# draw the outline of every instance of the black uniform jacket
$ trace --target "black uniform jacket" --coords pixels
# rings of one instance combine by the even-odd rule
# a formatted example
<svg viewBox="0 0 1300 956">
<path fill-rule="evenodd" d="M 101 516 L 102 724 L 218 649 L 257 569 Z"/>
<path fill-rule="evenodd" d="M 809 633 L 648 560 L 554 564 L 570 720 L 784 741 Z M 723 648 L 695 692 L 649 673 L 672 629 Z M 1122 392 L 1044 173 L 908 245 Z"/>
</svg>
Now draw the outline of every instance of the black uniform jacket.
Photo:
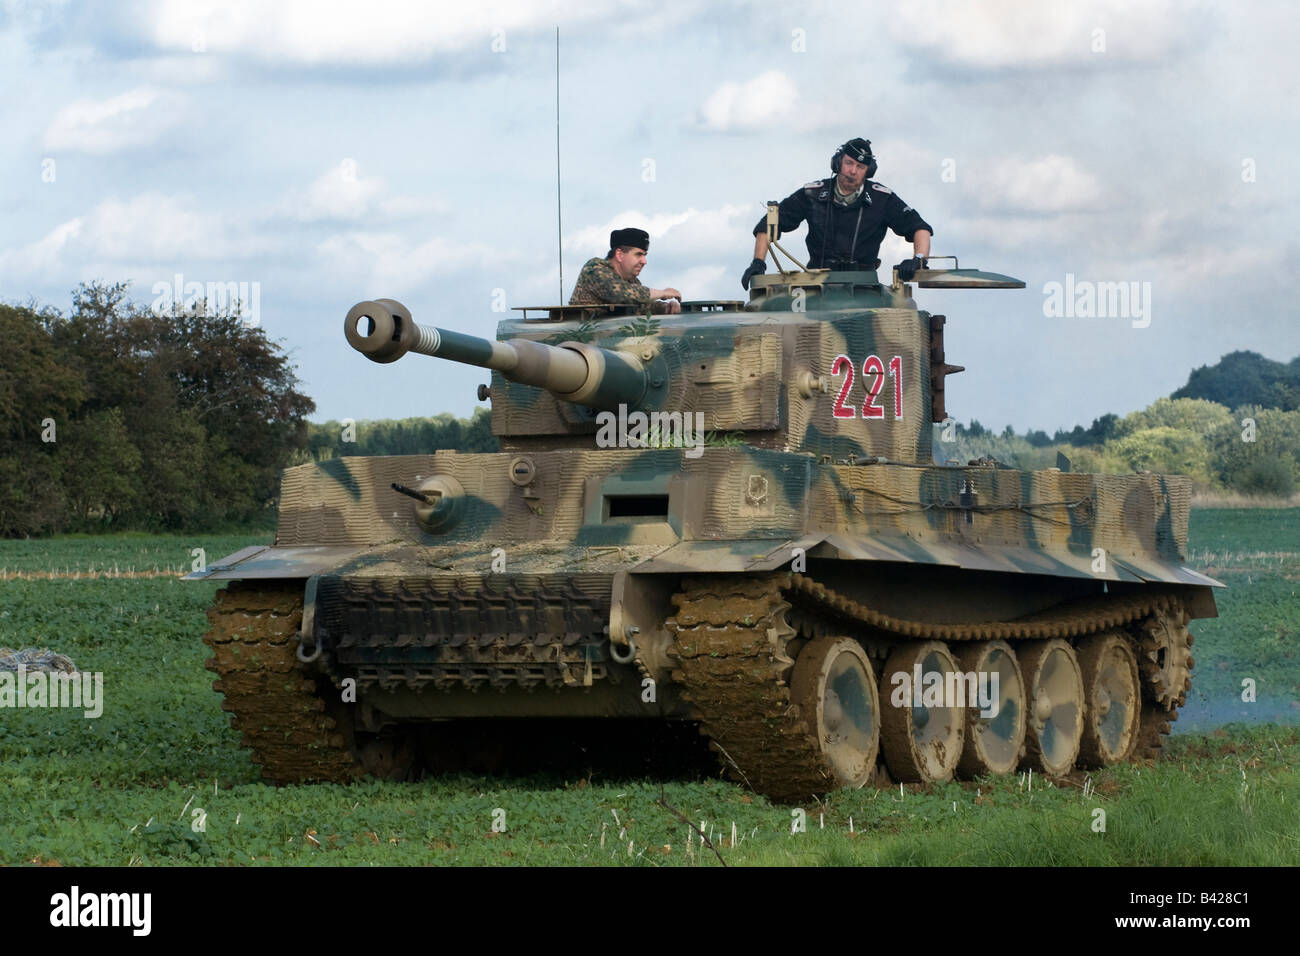
<svg viewBox="0 0 1300 956">
<path fill-rule="evenodd" d="M 887 227 L 910 242 L 917 230 L 924 229 L 933 234 L 933 228 L 888 187 L 868 180 L 860 197 L 852 205 L 844 206 L 834 203 L 835 177 L 808 183 L 780 202 L 779 232 L 783 234 L 798 228 L 806 220 L 809 225 L 807 243 L 810 268 L 823 268 L 873 270 L 879 265 L 877 254 Z M 753 229 L 755 236 L 766 231 L 765 216 Z"/>
</svg>

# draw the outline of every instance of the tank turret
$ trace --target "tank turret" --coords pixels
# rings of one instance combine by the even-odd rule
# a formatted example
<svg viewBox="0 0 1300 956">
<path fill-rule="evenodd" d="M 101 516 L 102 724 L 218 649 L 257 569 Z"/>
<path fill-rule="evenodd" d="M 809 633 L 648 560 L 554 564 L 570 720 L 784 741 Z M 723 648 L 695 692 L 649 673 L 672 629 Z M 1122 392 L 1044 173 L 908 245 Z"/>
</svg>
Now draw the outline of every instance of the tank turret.
<svg viewBox="0 0 1300 956">
<path fill-rule="evenodd" d="M 641 411 L 650 416 L 647 432 L 663 434 L 685 415 L 699 416 L 706 433 L 742 436 L 745 444 L 849 462 L 873 458 L 912 463 L 931 462 L 931 423 L 945 420 L 945 376 L 964 370 L 945 362 L 943 336 L 945 317 L 918 310 L 907 284 L 884 285 L 875 273 L 816 270 L 757 277 L 750 302 L 686 302 L 682 314 L 658 316 L 603 314 L 589 308 L 525 308 L 521 318 L 500 322 L 496 342 L 419 324 L 404 305 L 389 298 L 359 303 L 348 312 L 345 327 L 349 343 L 375 362 L 391 362 L 410 351 L 494 370 L 494 382 L 479 394 L 492 396 L 492 430 L 506 450 L 591 446 L 601 427 L 600 412 Z M 1024 287 L 1018 279 L 969 269 L 929 270 L 917 274 L 918 285 L 937 288 Z"/>
</svg>

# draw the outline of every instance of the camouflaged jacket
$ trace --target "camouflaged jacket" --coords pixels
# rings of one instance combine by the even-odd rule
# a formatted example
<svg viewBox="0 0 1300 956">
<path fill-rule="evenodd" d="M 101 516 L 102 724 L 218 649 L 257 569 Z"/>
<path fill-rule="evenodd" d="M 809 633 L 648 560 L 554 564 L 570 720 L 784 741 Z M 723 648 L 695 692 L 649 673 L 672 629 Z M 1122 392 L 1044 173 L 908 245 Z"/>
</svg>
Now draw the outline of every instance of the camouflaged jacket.
<svg viewBox="0 0 1300 956">
<path fill-rule="evenodd" d="M 625 280 L 618 275 L 611 260 L 603 258 L 592 258 L 583 267 L 577 280 L 574 291 L 569 301 L 569 305 L 588 305 L 612 303 L 631 304 L 645 307 L 651 304 L 650 290 L 635 277 Z"/>
</svg>

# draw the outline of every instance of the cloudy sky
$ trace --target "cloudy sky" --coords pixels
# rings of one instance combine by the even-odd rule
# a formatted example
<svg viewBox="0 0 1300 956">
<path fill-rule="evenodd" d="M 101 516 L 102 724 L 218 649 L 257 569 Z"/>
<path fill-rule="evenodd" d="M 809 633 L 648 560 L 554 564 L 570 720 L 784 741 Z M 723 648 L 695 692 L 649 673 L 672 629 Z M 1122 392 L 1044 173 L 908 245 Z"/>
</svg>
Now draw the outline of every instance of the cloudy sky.
<svg viewBox="0 0 1300 956">
<path fill-rule="evenodd" d="M 137 300 L 150 302 L 156 282 L 256 283 L 260 323 L 291 352 L 320 420 L 471 412 L 483 372 L 414 357 L 376 367 L 345 346 L 342 318 L 358 299 L 400 298 L 420 321 L 490 337 L 501 314 L 492 307 L 553 303 L 561 296 L 557 266 L 555 28 L 559 26 L 564 297 L 586 258 L 603 254 L 611 226 L 640 225 L 653 235 L 644 280 L 681 289 L 688 298 L 741 297 L 739 277 L 753 253 L 749 231 L 767 201 L 825 174 L 834 145 L 856 135 L 871 138 L 881 164 L 877 177 L 935 225 L 934 251 L 1026 280 L 1025 291 L 920 291 L 920 307 L 947 314 L 948 359 L 969 369 L 949 382 L 948 409 L 960 419 L 1049 430 L 1139 408 L 1183 383 L 1191 369 L 1240 348 L 1285 361 L 1300 353 L 1294 227 L 1300 220 L 1300 10 L 1290 3 L 1116 2 L 694 3 L 507 0 L 481 3 L 142 0 L 118 3 L 0 2 L 0 300 L 67 306 L 79 281 L 130 280 Z M 1150 290 L 1149 315 L 1087 318 L 1045 315 L 1045 285 L 1133 281 Z M 880 257 L 899 261 L 909 246 L 891 235 Z"/>
</svg>

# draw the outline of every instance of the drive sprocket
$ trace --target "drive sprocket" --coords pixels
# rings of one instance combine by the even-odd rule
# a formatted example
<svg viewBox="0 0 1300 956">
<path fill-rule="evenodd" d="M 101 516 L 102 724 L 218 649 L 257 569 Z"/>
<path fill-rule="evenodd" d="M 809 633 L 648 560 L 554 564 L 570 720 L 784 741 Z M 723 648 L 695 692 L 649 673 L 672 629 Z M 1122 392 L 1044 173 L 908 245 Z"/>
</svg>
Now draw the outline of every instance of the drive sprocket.
<svg viewBox="0 0 1300 956">
<path fill-rule="evenodd" d="M 1157 612 L 1143 622 L 1138 632 L 1138 661 L 1144 685 L 1144 697 L 1155 702 L 1166 710 L 1174 710 L 1185 703 L 1186 692 L 1190 689 L 1194 659 L 1189 652 L 1194 639 L 1186 627 L 1192 616 L 1181 606 L 1174 606 Z"/>
<path fill-rule="evenodd" d="M 1178 719 L 1178 708 L 1183 705 L 1191 683 L 1190 673 L 1195 663 L 1190 653 L 1193 637 L 1186 628 L 1191 616 L 1179 603 L 1153 614 L 1142 622 L 1136 630 L 1137 656 L 1142 688 L 1142 707 L 1134 756 L 1139 759 L 1155 760 L 1160 757 L 1165 737 L 1171 733 L 1171 724 Z"/>
<path fill-rule="evenodd" d="M 758 577 L 700 576 L 683 580 L 683 590 L 672 598 L 677 613 L 666 623 L 675 640 L 669 653 L 675 663 L 673 677 L 701 720 L 701 730 L 720 753 L 732 778 L 779 801 L 797 802 L 837 787 L 831 764 L 819 746 L 810 719 L 793 700 L 789 683 L 795 666 L 786 646 L 796 633 L 784 617 L 790 606 L 780 592 L 789 582 L 788 574 Z"/>
<path fill-rule="evenodd" d="M 353 756 L 351 722 L 332 685 L 324 678 L 307 673 L 295 655 L 303 610 L 303 586 L 297 581 L 234 582 L 217 592 L 214 606 L 208 610 L 209 628 L 203 639 L 215 653 L 205 666 L 219 675 L 212 686 L 226 697 L 221 707 L 232 715 L 232 722 L 267 780 L 279 784 L 313 781 L 348 782 L 363 773 Z"/>
</svg>

